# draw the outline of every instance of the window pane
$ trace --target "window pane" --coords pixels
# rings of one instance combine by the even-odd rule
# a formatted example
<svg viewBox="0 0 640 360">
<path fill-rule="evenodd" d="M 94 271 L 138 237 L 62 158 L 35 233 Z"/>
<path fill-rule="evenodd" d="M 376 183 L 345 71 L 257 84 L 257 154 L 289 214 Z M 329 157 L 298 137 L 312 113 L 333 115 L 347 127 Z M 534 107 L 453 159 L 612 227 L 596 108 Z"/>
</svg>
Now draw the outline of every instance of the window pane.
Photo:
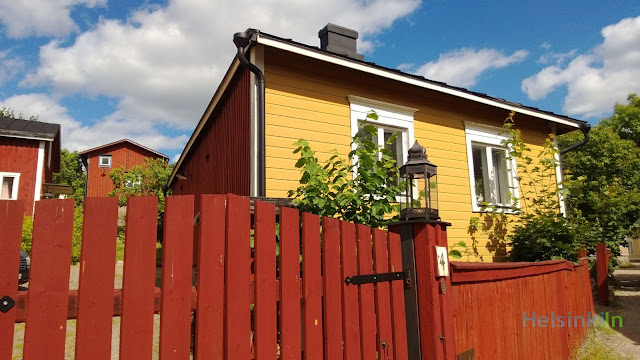
<svg viewBox="0 0 640 360">
<path fill-rule="evenodd" d="M 483 164 L 483 155 L 485 152 L 485 148 L 480 146 L 472 146 L 472 154 L 473 168 L 475 188 L 476 200 L 478 203 L 486 201 L 485 190 L 485 186 L 486 180 L 484 175 L 485 171 Z"/>
<path fill-rule="evenodd" d="M 403 164 L 402 157 L 401 138 L 401 134 L 397 132 L 393 143 L 389 144 L 388 142 L 391 137 L 394 133 L 394 132 L 387 130 L 384 131 L 384 136 L 385 148 L 389 149 L 393 154 L 393 156 L 396 161 L 396 166 L 399 167 Z"/>
<path fill-rule="evenodd" d="M 508 171 L 506 159 L 506 151 L 499 149 L 492 149 L 492 160 L 494 169 L 493 170 L 495 177 L 496 202 L 500 204 L 510 204 L 509 194 Z"/>
<path fill-rule="evenodd" d="M 0 198 L 3 199 L 12 199 L 13 197 L 13 190 L 14 178 L 5 176 L 2 181 L 2 186 L 0 192 Z"/>
<path fill-rule="evenodd" d="M 366 131 L 363 127 L 359 127 L 358 132 L 363 134 L 364 137 L 368 137 L 377 145 L 381 145 L 379 144 L 378 143 L 378 137 L 376 132 L 376 134 L 372 134 L 368 131 Z"/>
</svg>

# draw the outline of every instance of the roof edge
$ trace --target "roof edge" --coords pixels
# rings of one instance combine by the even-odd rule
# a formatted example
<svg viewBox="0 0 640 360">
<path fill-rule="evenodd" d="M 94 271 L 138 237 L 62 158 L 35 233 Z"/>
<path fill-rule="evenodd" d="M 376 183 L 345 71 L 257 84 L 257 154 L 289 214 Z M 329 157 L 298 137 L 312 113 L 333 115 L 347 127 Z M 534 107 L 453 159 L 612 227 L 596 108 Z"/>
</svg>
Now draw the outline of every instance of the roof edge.
<svg viewBox="0 0 640 360">
<path fill-rule="evenodd" d="M 477 95 L 470 91 L 444 84 L 440 85 L 433 81 L 426 79 L 418 79 L 416 76 L 369 63 L 326 52 L 311 46 L 280 38 L 261 32 L 257 32 L 257 42 L 264 45 L 342 66 L 394 80 L 428 89 L 488 105 L 536 117 L 578 129 L 581 123 L 586 123 L 586 121 L 571 118 L 567 116 L 555 114 L 523 105 L 509 104 L 507 100 L 492 99 L 488 96 L 484 97 Z"/>
<path fill-rule="evenodd" d="M 167 187 L 170 187 L 176 175 L 186 156 L 189 152 L 195 141 L 206 124 L 211 114 L 216 107 L 223 94 L 225 93 L 228 86 L 236 72 L 239 66 L 239 60 L 235 56 L 214 94 L 203 114 L 200 119 L 174 167 L 172 172 L 167 182 Z"/>
<path fill-rule="evenodd" d="M 170 158 L 166 155 L 155 150 L 140 144 L 129 139 L 125 138 L 125 139 L 118 140 L 113 142 L 96 147 L 89 149 L 83 151 L 78 153 L 80 156 L 85 157 L 84 155 L 86 155 L 97 150 L 107 147 L 119 144 L 125 142 L 127 142 L 137 146 L 148 151 L 156 154 L 164 158 L 168 159 Z"/>
</svg>

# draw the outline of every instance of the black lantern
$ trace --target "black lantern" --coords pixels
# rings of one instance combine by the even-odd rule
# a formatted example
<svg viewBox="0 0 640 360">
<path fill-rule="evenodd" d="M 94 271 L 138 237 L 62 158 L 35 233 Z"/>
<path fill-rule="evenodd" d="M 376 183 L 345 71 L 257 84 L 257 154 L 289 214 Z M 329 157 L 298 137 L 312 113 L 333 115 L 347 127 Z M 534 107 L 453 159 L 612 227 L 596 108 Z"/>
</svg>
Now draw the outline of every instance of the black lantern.
<svg viewBox="0 0 640 360">
<path fill-rule="evenodd" d="M 426 149 L 417 142 L 408 150 L 408 162 L 399 168 L 400 177 L 404 179 L 406 183 L 406 190 L 404 195 L 405 201 L 401 205 L 401 209 L 400 214 L 401 220 L 439 220 L 438 209 L 437 180 L 437 166 L 430 162 L 426 154 Z M 417 191 L 419 196 L 414 196 Z"/>
</svg>

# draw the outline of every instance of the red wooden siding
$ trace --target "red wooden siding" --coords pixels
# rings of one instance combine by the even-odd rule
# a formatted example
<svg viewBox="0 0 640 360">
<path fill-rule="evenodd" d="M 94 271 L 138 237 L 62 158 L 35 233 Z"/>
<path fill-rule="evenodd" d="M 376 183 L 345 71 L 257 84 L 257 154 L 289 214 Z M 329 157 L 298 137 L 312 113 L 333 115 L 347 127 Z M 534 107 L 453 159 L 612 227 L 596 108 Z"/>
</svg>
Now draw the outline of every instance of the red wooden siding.
<svg viewBox="0 0 640 360">
<path fill-rule="evenodd" d="M 157 154 L 125 141 L 86 154 L 88 161 L 88 180 L 87 197 L 107 197 L 109 192 L 113 190 L 113 184 L 109 176 L 111 170 L 119 167 L 123 167 L 128 170 L 136 166 L 144 164 L 144 159 L 148 157 L 153 158 L 161 157 Z M 99 167 L 99 155 L 112 155 L 112 163 L 111 167 Z"/>
<path fill-rule="evenodd" d="M 192 194 L 193 195 L 223 193 L 230 193 L 246 196 L 250 195 L 250 72 L 245 69 L 239 69 L 229 85 L 199 136 L 192 146 L 177 173 L 183 175 L 186 179 L 174 179 L 171 187 L 174 195 Z M 198 208 L 198 197 L 196 197 L 196 208 Z"/>
<path fill-rule="evenodd" d="M 36 140 L 20 139 L 16 138 L 0 137 L 0 172 L 9 172 L 20 173 L 18 193 L 18 200 L 23 200 L 23 211 L 24 215 L 32 215 L 35 191 L 35 186 L 37 167 L 39 144 L 40 141 Z"/>
<path fill-rule="evenodd" d="M 533 263 L 486 264 L 453 262 L 451 275 L 456 348 L 459 353 L 475 348 L 475 359 L 567 359 L 572 349 L 581 344 L 589 329 L 578 320 L 580 326 L 551 326 L 551 316 L 583 316 L 594 315 L 593 298 L 590 286 L 589 272 L 586 259 L 582 259 L 578 266 L 564 260 Z M 525 328 L 522 317 L 532 318 L 535 311 L 537 321 L 541 315 L 548 317 L 550 321 L 546 327 L 532 326 L 532 321 L 528 321 Z"/>
</svg>

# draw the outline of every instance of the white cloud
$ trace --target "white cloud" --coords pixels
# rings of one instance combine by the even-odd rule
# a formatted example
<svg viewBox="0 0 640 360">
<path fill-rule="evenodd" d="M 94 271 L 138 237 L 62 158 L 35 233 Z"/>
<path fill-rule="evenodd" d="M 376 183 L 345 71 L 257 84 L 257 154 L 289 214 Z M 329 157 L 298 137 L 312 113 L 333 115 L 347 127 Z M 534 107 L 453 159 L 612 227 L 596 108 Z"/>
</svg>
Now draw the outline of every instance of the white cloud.
<svg viewBox="0 0 640 360">
<path fill-rule="evenodd" d="M 438 60 L 426 63 L 413 72 L 428 79 L 445 82 L 451 85 L 463 87 L 471 87 L 477 83 L 481 75 L 487 71 L 493 69 L 503 68 L 515 63 L 523 61 L 529 53 L 524 50 L 519 50 L 510 55 L 506 55 L 495 49 L 490 49 L 486 48 L 477 50 L 470 48 L 464 48 L 440 55 Z"/>
<path fill-rule="evenodd" d="M 10 50 L 5 50 L 0 52 L 0 86 L 13 78 L 20 72 L 24 69 L 24 63 L 19 57 L 10 56 Z"/>
<path fill-rule="evenodd" d="M 68 113 L 68 109 L 59 104 L 57 100 L 46 94 L 38 93 L 30 93 L 32 94 L 16 95 L 0 101 L 0 107 L 7 107 L 20 113 L 26 118 L 37 116 L 39 121 L 61 124 L 63 147 L 72 150 L 83 150 L 124 138 L 129 138 L 148 147 L 156 149 L 168 149 L 172 150 L 181 149 L 188 139 L 186 135 L 171 137 L 162 134 L 147 123 L 127 121 L 116 116 L 110 116 L 92 124 L 83 124 Z"/>
<path fill-rule="evenodd" d="M 613 105 L 617 102 L 624 102 L 628 94 L 634 92 L 640 92 L 640 24 L 640 17 L 624 19 L 617 23 L 603 28 L 601 32 L 604 39 L 602 43 L 589 52 L 576 57 L 563 67 L 556 64 L 545 68 L 536 74 L 523 80 L 521 86 L 523 91 L 533 100 L 538 100 L 544 98 L 551 92 L 562 86 L 567 86 L 568 93 L 564 100 L 564 110 L 568 115 L 581 116 L 588 118 L 601 117 L 611 111 Z"/>
<path fill-rule="evenodd" d="M 420 0 L 401 0 L 391 1 L 329 0 L 324 2 L 307 0 L 274 0 L 269 2 L 209 0 L 173 0 L 165 7 L 155 6 L 136 11 L 127 20 L 101 19 L 94 29 L 78 35 L 72 45 L 67 46 L 59 41 L 52 41 L 40 49 L 40 67 L 19 83 L 24 87 L 50 86 L 60 96 L 84 95 L 94 97 L 103 95 L 117 100 L 117 110 L 107 118 L 126 119 L 127 123 L 143 124 L 152 128 L 160 126 L 190 131 L 202 114 L 236 52 L 232 39 L 234 33 L 251 27 L 313 45 L 319 45 L 318 30 L 329 22 L 359 30 L 359 51 L 371 50 L 375 41 L 374 36 L 392 25 L 394 21 L 414 11 L 420 4 Z"/>
<path fill-rule="evenodd" d="M 89 8 L 106 5 L 107 0 L 0 0 L 0 20 L 6 27 L 8 36 L 14 38 L 23 38 L 30 35 L 43 36 L 63 36 L 78 30 L 78 27 L 71 17 L 70 12 L 74 6 L 84 6 Z"/>
<path fill-rule="evenodd" d="M 576 56 L 577 48 L 572 50 L 564 53 L 552 52 L 547 53 L 543 55 L 539 58 L 537 62 L 543 64 L 548 64 L 553 63 L 559 66 L 563 64 L 567 60 Z"/>
</svg>

